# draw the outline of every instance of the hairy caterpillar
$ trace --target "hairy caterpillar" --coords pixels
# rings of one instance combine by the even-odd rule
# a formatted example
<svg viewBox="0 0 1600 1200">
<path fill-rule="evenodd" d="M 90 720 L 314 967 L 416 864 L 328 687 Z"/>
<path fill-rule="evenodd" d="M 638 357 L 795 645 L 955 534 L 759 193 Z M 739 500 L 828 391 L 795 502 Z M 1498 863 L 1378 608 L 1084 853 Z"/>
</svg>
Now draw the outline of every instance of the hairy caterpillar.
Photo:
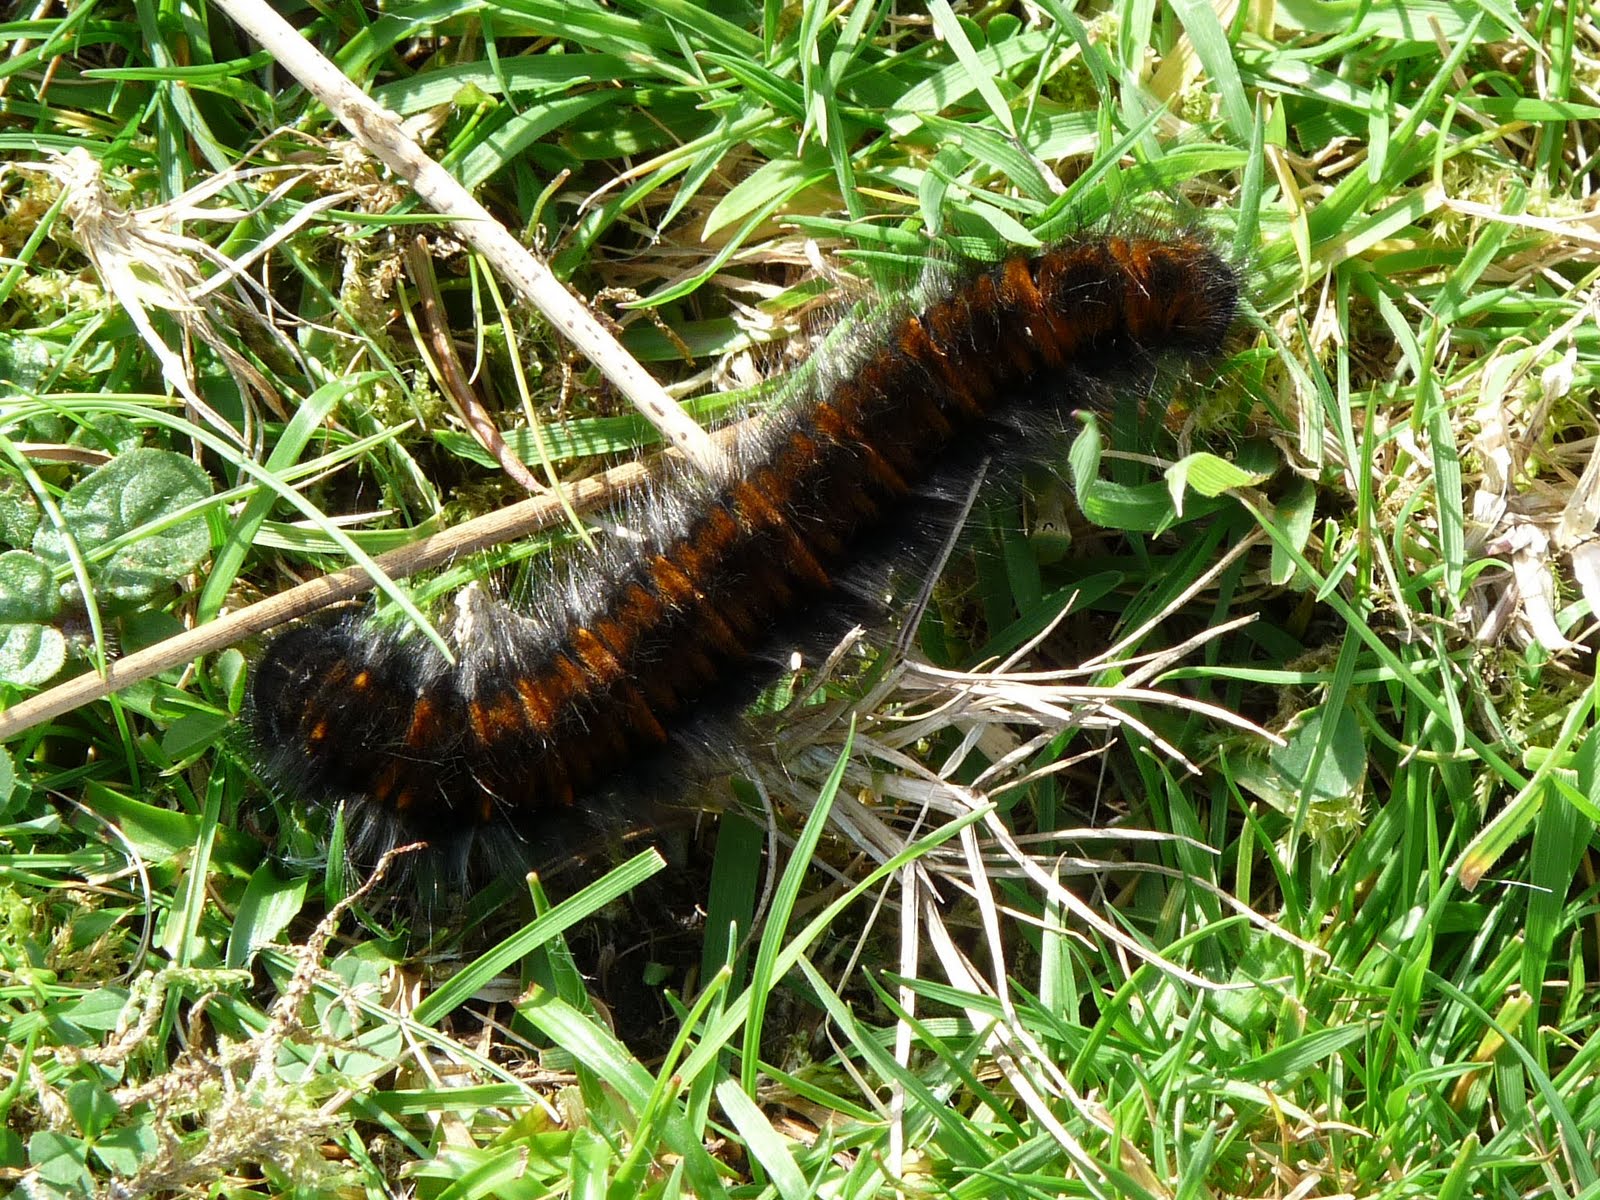
<svg viewBox="0 0 1600 1200">
<path fill-rule="evenodd" d="M 871 325 L 851 351 L 819 367 L 807 389 L 740 441 L 722 478 L 683 475 L 626 517 L 643 534 L 568 568 L 518 613 L 477 595 L 461 605 L 449 633 L 458 651 L 453 666 L 424 640 L 374 631 L 361 615 L 301 625 L 272 640 L 255 672 L 249 718 L 269 777 L 293 797 L 345 806 L 358 858 L 419 838 L 461 863 L 485 843 L 494 866 L 537 861 L 576 827 L 624 824 L 674 787 L 684 765 L 713 759 L 755 694 L 781 672 L 795 649 L 824 649 L 855 624 L 881 622 L 892 575 L 926 570 L 976 479 L 1054 458 L 1074 409 L 1106 409 L 1121 390 L 1147 386 L 1164 363 L 1195 364 L 1217 353 L 1234 319 L 1240 287 L 1237 272 L 1196 232 L 1082 235 L 1032 257 L 1020 254 L 957 275 L 936 293 Z"/>
</svg>

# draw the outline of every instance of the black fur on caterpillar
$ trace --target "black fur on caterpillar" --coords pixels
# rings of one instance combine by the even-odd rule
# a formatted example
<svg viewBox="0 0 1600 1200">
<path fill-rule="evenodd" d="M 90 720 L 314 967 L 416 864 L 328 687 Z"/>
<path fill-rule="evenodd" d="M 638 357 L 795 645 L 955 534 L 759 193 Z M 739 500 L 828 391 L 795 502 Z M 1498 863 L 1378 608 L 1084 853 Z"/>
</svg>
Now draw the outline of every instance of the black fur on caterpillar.
<svg viewBox="0 0 1600 1200">
<path fill-rule="evenodd" d="M 818 364 L 797 394 L 738 442 L 722 477 L 683 473 L 623 513 L 623 522 L 640 532 L 554 574 L 521 613 L 471 591 L 448 629 L 459 660 L 453 666 L 424 639 L 376 631 L 361 614 L 304 624 L 273 639 L 256 668 L 248 719 L 268 777 L 292 797 L 345 808 L 353 860 L 368 865 L 391 846 L 423 839 L 452 870 L 492 872 L 545 863 L 594 830 L 646 825 L 689 776 L 726 761 L 745 707 L 801 652 L 823 652 L 855 625 L 883 623 L 894 578 L 924 574 L 980 474 L 1003 482 L 1028 463 L 1055 461 L 1074 410 L 1109 408 L 1121 392 L 1145 391 L 1165 366 L 1193 366 L 1217 355 L 1236 316 L 1240 276 L 1198 231 L 1079 235 L 1038 254 L 953 272 L 911 303 L 867 323 L 845 351 Z"/>
</svg>

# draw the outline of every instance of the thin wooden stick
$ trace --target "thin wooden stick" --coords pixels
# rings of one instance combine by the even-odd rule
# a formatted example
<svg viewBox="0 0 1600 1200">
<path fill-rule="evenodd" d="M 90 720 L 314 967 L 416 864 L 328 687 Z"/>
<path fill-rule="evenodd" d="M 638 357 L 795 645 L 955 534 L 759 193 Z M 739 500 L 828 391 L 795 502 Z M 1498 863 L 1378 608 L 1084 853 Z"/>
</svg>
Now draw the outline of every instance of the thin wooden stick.
<svg viewBox="0 0 1600 1200">
<path fill-rule="evenodd" d="M 104 676 L 91 671 L 24 700 L 0 715 L 0 743 L 38 724 L 177 665 L 218 650 L 339 601 L 355 597 L 374 586 L 371 576 L 361 567 L 351 567 L 310 581 L 110 663 Z M 375 564 L 394 580 L 451 562 L 467 554 L 535 532 L 558 522 L 565 512 L 561 495 L 545 494 L 505 507 L 376 557 Z M 633 462 L 565 486 L 566 498 L 577 512 L 604 506 L 628 490 L 660 476 L 667 470 L 665 463 L 652 467 Z M 711 435 L 714 449 L 720 454 L 745 426 L 737 425 Z"/>
<path fill-rule="evenodd" d="M 451 230 L 471 245 L 611 382 L 699 471 L 714 475 L 727 467 L 716 445 L 566 287 L 450 174 L 409 137 L 397 116 L 368 97 L 268 5 L 257 0 L 216 0 L 216 7 L 225 12 L 317 97 L 365 148 L 410 185 L 420 198 L 438 213 L 452 218 Z"/>
</svg>

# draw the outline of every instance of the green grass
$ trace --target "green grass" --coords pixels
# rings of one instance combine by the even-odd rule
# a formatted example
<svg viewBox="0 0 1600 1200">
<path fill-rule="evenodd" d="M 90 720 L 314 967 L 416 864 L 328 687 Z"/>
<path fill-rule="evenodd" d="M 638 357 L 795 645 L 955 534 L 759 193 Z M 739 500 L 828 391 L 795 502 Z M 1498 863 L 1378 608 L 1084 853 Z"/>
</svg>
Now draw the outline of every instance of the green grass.
<svg viewBox="0 0 1600 1200">
<path fill-rule="evenodd" d="M 343 870 L 325 818 L 265 792 L 235 728 L 257 641 L 188 661 L 13 736 L 0 765 L 0 1180 L 33 1196 L 215 1194 L 635 1197 L 1599 1197 L 1597 765 L 1591 600 L 1583 594 L 1597 363 L 1590 221 L 1600 48 L 1576 4 L 1282 0 L 1219 17 L 1207 3 L 967 7 L 542 0 L 372 8 L 333 0 L 295 15 L 311 43 L 398 114 L 427 122 L 428 148 L 584 296 L 607 292 L 624 344 L 708 420 L 833 313 L 940 256 L 1049 241 L 1089 221 L 1193 213 L 1247 272 L 1251 310 L 1216 377 L 1183 382 L 1166 421 L 1107 420 L 1078 437 L 1060 473 L 980 506 L 919 630 L 922 656 L 951 669 L 993 664 L 1077 605 L 1024 664 L 1073 667 L 1141 628 L 1121 658 L 1074 682 L 1122 689 L 1124 719 L 1042 726 L 1028 714 L 1083 694 L 1003 677 L 973 681 L 1014 724 L 974 747 L 949 720 L 911 725 L 950 697 L 885 655 L 828 683 L 837 720 L 804 706 L 775 725 L 785 767 L 754 770 L 784 852 L 768 872 L 760 803 L 578 880 L 507 881 L 430 940 Z M 347 134 L 209 6 L 101 1 L 0 24 L 0 633 L 0 692 L 7 704 L 312 577 L 521 498 L 449 410 L 424 366 L 403 245 L 427 236 L 458 350 L 515 454 L 566 481 L 651 454 L 658 440 L 411 196 L 347 148 Z M 85 150 L 117 206 L 143 211 L 225 176 L 170 240 L 115 257 L 40 161 Z M 490 568 L 514 574 L 572 535 L 560 528 L 385 590 L 420 613 Z M 265 246 L 244 290 L 218 289 L 204 329 L 150 290 L 162 247 L 201 279 Z M 1037 739 L 988 794 L 916 791 L 916 761 L 968 782 L 1025 738 Z M 176 399 L 150 338 L 166 344 L 207 412 Z M 1161 468 L 1185 458 L 1191 484 L 1178 513 Z M 1020 773 L 1090 754 L 1021 787 Z M 1094 825 L 1079 838 L 1010 838 Z"/>
</svg>

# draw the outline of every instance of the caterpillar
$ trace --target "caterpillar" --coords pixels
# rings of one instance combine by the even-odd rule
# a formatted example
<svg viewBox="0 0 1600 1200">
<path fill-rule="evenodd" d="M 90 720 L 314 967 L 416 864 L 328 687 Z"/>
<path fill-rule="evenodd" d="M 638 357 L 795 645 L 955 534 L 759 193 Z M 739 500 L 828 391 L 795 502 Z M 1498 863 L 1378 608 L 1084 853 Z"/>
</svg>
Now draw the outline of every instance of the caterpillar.
<svg viewBox="0 0 1600 1200">
<path fill-rule="evenodd" d="M 717 761 L 748 706 L 800 651 L 824 650 L 855 625 L 882 623 L 895 577 L 926 571 L 979 476 L 1006 478 L 1028 463 L 1052 461 L 1075 410 L 1108 408 L 1121 391 L 1146 388 L 1166 365 L 1193 366 L 1217 355 L 1237 314 L 1240 276 L 1199 231 L 1080 234 L 1033 256 L 1020 253 L 957 272 L 929 294 L 872 324 L 849 351 L 818 365 L 806 387 L 736 443 L 728 470 L 712 478 L 685 471 L 623 516 L 639 532 L 553 574 L 520 612 L 471 590 L 446 631 L 457 653 L 453 665 L 425 639 L 378 631 L 359 613 L 295 626 L 270 641 L 254 672 L 247 718 L 269 782 L 305 802 L 344 806 L 353 854 L 364 861 L 401 842 L 423 840 L 451 862 L 493 869 L 536 863 L 581 828 L 628 823 L 681 785 L 686 767 Z"/>
</svg>

